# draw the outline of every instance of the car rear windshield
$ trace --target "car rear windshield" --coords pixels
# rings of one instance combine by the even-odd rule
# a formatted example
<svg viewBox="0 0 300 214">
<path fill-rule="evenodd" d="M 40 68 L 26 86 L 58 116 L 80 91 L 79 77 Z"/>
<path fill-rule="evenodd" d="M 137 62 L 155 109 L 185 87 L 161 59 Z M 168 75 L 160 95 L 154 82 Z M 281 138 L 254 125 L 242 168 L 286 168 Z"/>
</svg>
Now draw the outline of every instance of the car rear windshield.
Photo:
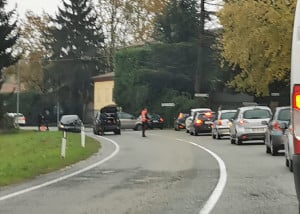
<svg viewBox="0 0 300 214">
<path fill-rule="evenodd" d="M 230 119 L 234 117 L 235 113 L 236 112 L 225 112 L 221 114 L 221 118 L 219 119 Z"/>
<path fill-rule="evenodd" d="M 63 123 L 68 123 L 79 119 L 78 116 L 72 115 L 68 115 L 66 116 L 62 116 L 61 121 Z"/>
<path fill-rule="evenodd" d="M 278 120 L 289 121 L 290 119 L 290 112 L 291 114 L 290 109 L 283 109 L 279 112 L 278 116 Z"/>
<path fill-rule="evenodd" d="M 246 110 L 243 114 L 243 118 L 248 119 L 261 119 L 270 118 L 271 116 L 270 112 L 268 110 L 262 109 L 252 109 L 250 110 Z"/>
</svg>

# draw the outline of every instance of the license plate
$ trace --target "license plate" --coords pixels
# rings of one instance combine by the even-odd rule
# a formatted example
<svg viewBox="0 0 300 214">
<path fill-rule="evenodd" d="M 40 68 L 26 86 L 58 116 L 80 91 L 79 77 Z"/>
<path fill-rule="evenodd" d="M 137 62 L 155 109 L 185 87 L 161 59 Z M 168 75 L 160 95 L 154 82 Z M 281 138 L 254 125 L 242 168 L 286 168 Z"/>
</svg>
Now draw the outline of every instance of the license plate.
<svg viewBox="0 0 300 214">
<path fill-rule="evenodd" d="M 205 124 L 212 124 L 212 122 L 210 121 L 205 121 Z"/>
<path fill-rule="evenodd" d="M 157 120 L 153 120 L 153 123 L 157 123 L 159 121 Z"/>
</svg>

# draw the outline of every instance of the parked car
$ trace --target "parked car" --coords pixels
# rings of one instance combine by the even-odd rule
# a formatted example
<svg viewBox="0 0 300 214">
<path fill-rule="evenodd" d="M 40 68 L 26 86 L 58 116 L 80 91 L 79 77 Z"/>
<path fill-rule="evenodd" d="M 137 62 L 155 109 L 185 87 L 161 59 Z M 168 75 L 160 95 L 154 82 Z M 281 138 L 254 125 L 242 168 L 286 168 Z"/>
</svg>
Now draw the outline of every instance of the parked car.
<svg viewBox="0 0 300 214">
<path fill-rule="evenodd" d="M 94 134 L 101 135 L 102 135 L 106 132 L 114 132 L 114 134 L 116 134 L 120 135 L 121 133 L 121 123 L 117 113 L 118 111 L 117 106 L 115 105 L 109 105 L 100 109 L 100 111 L 96 113 L 96 115 L 94 119 L 93 130 Z"/>
<path fill-rule="evenodd" d="M 211 132 L 213 121 L 215 118 L 215 112 L 211 111 L 200 111 L 196 112 L 192 121 L 189 132 L 191 135 L 195 135 L 196 136 L 200 133 L 211 133 Z"/>
<path fill-rule="evenodd" d="M 294 147 L 292 131 L 292 125 L 290 122 L 289 124 L 283 123 L 282 125 L 281 123 L 281 128 L 284 129 L 284 133 L 282 137 L 282 140 L 284 144 L 285 152 L 285 165 L 290 168 L 289 169 L 292 173 L 293 171 L 293 161 Z"/>
<path fill-rule="evenodd" d="M 7 113 L 8 116 L 12 118 L 14 118 L 14 123 L 21 126 L 25 126 L 26 124 L 26 117 L 21 113 Z"/>
<path fill-rule="evenodd" d="M 117 112 L 118 116 L 120 120 L 121 125 L 121 129 L 132 129 L 136 130 L 137 120 L 137 118 L 133 115 L 126 112 Z"/>
<path fill-rule="evenodd" d="M 237 110 L 233 109 L 229 110 L 219 110 L 217 113 L 215 120 L 213 121 L 212 128 L 212 138 L 215 139 L 220 139 L 221 137 L 228 136 L 230 135 L 229 128 L 230 118 L 231 120 L 234 116 Z"/>
<path fill-rule="evenodd" d="M 161 116 L 159 114 L 153 113 L 149 113 L 148 116 L 149 117 L 148 126 L 149 129 L 154 129 L 156 128 L 163 129 L 165 124 L 165 119 Z M 136 125 L 135 130 L 141 130 L 142 128 L 141 114 L 138 118 Z"/>
<path fill-rule="evenodd" d="M 192 122 L 196 112 L 203 111 L 213 111 L 209 108 L 193 108 L 195 109 L 191 109 L 190 112 L 190 116 L 187 117 L 185 121 L 185 126 L 187 134 L 188 133 L 190 132 L 190 127 L 192 126 Z"/>
<path fill-rule="evenodd" d="M 77 115 L 64 115 L 62 116 L 61 117 L 59 121 L 58 128 L 58 129 L 62 131 L 73 132 L 81 132 L 81 127 L 82 129 L 83 124 L 79 116 Z"/>
<path fill-rule="evenodd" d="M 176 131 L 180 131 L 181 129 L 185 129 L 185 122 L 186 118 L 190 115 L 189 114 L 180 112 L 177 117 L 176 119 L 175 117 L 174 124 L 174 128 Z"/>
<path fill-rule="evenodd" d="M 284 150 L 284 143 L 282 137 L 284 133 L 285 129 L 282 129 L 282 123 L 283 123 L 287 126 L 290 120 L 290 116 L 291 110 L 290 106 L 286 106 L 282 107 L 276 107 L 272 118 L 268 124 L 265 137 L 266 153 L 269 153 L 274 156 L 277 155 L 278 151 L 280 150 Z"/>
<path fill-rule="evenodd" d="M 243 107 L 239 107 L 234 117 L 229 125 L 230 129 L 230 140 L 232 144 L 242 144 L 243 141 L 251 141 L 256 140 L 265 141 L 265 135 L 267 128 L 267 124 L 270 120 L 272 116 L 272 112 L 270 108 L 266 106 L 245 106 Z"/>
</svg>

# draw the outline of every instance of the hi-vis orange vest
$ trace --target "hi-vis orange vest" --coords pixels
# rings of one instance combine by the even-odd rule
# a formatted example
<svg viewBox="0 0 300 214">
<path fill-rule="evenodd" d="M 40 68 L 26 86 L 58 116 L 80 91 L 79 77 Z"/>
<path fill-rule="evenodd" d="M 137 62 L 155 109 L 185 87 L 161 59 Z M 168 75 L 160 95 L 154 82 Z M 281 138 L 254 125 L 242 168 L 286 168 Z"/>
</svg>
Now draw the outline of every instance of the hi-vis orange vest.
<svg viewBox="0 0 300 214">
<path fill-rule="evenodd" d="M 147 111 L 145 108 L 143 111 L 142 109 L 141 116 L 142 118 L 142 122 L 147 122 Z"/>
</svg>

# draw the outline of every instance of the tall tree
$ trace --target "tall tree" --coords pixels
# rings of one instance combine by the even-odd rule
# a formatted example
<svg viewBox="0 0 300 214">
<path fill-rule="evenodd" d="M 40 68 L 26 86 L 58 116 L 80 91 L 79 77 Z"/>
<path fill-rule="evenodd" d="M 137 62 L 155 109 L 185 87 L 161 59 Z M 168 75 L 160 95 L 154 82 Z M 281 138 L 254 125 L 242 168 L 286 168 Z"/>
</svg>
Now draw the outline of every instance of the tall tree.
<svg viewBox="0 0 300 214">
<path fill-rule="evenodd" d="M 104 38 L 101 26 L 97 22 L 98 18 L 94 10 L 94 6 L 91 0 L 73 0 L 71 1 L 63 0 L 63 7 L 59 9 L 55 17 L 51 17 L 52 26 L 48 28 L 47 35 L 50 38 L 46 45 L 51 51 L 50 61 L 52 62 L 47 69 L 46 76 L 47 83 L 50 91 L 57 93 L 59 100 L 64 106 L 65 110 L 70 113 L 76 113 L 83 116 L 86 105 L 93 99 L 92 92 L 93 90 L 91 77 L 101 72 L 105 72 L 106 68 L 104 64 L 103 47 L 104 49 Z"/>
<path fill-rule="evenodd" d="M 15 45 L 17 40 L 19 36 L 17 26 L 17 20 L 15 16 L 16 12 L 15 9 L 7 12 L 6 13 L 5 6 L 8 2 L 5 0 L 0 0 L 0 42 L 1 40 L 0 47 L 0 89 L 4 79 L 3 81 L 2 74 L 2 69 L 9 66 L 14 64 L 18 59 L 18 55 L 16 57 L 12 47 Z"/>
<path fill-rule="evenodd" d="M 207 74 L 212 74 L 212 72 L 207 72 L 208 68 L 206 66 L 211 57 L 207 53 L 211 47 L 210 46 L 215 35 L 211 34 L 212 30 L 207 29 L 206 24 L 208 22 L 212 19 L 213 13 L 205 7 L 208 1 L 204 0 L 199 1 L 193 0 L 171 0 L 163 13 L 157 16 L 154 37 L 158 40 L 169 43 L 188 42 L 194 42 L 198 48 L 197 59 L 194 69 L 194 90 L 196 93 L 203 92 L 207 92 L 207 84 L 210 78 Z"/>
<path fill-rule="evenodd" d="M 293 20 L 296 1 L 292 0 L 282 1 L 260 0 L 253 1 L 241 0 L 239 1 L 227 1 L 223 9 L 219 12 L 218 16 L 223 27 L 223 34 L 220 41 L 220 46 L 222 50 L 222 55 L 226 61 L 230 64 L 232 68 L 238 68 L 238 72 L 233 79 L 228 85 L 239 91 L 250 92 L 260 96 L 270 95 L 270 87 L 280 81 L 286 86 L 288 83 L 290 68 L 290 57 L 292 29 Z"/>
<path fill-rule="evenodd" d="M 8 2 L 5 0 L 0 0 L 0 55 L 0 88 L 1 88 L 4 81 L 3 74 L 3 69 L 12 65 L 18 60 L 18 58 L 13 51 L 14 49 L 12 48 L 15 44 L 19 36 L 18 34 L 17 25 L 17 20 L 15 16 L 16 12 L 15 13 L 15 9 L 7 12 L 6 13 L 5 6 Z M 1 96 L 0 98 L 0 121 L 2 120 L 3 116 L 3 100 Z M 4 124 L 0 124 L 1 127 Z"/>
<path fill-rule="evenodd" d="M 168 0 L 129 0 L 125 1 L 121 0 L 98 0 L 97 11 L 100 17 L 103 24 L 106 39 L 107 49 L 108 71 L 114 71 L 113 60 L 117 49 L 126 46 L 139 44 L 143 44 L 144 42 L 152 40 L 154 14 L 161 14 L 162 10 L 167 5 Z"/>
</svg>

